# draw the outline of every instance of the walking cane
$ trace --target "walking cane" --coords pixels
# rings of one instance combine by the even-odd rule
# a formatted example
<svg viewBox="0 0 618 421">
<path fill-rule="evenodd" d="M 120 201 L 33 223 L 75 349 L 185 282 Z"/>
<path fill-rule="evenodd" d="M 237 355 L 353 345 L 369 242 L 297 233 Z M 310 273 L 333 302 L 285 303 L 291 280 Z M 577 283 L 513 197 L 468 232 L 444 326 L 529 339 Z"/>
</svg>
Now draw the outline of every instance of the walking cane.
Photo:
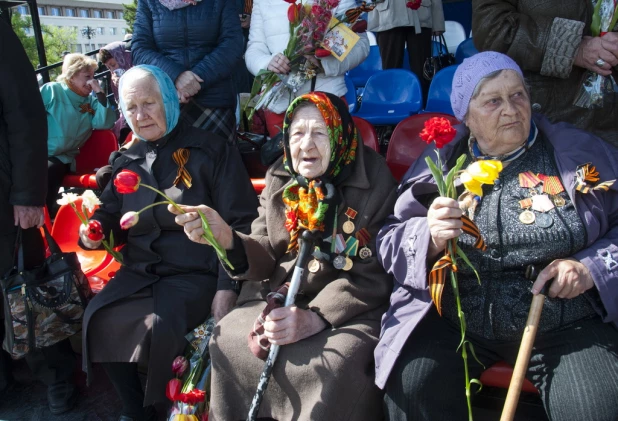
<svg viewBox="0 0 618 421">
<path fill-rule="evenodd" d="M 532 349 L 537 332 L 540 318 L 544 304 L 545 298 L 548 292 L 551 282 L 547 281 L 539 293 L 533 297 L 528 316 L 512 377 L 509 387 L 504 407 L 501 416 L 500 421 L 512 421 L 514 417 L 525 376 L 529 362 Z M 529 265 L 526 269 L 526 278 L 535 281 L 538 275 L 537 269 L 533 265 Z"/>
<path fill-rule="evenodd" d="M 305 230 L 299 240 L 300 244 L 299 248 L 299 252 L 285 302 L 285 307 L 293 305 L 295 300 L 296 295 L 300 286 L 305 267 L 311 255 L 316 238 L 315 234 L 311 231 Z M 272 344 L 261 375 L 259 381 L 257 389 L 252 401 L 248 416 L 247 421 L 255 421 L 265 392 L 272 373 L 273 367 L 279 351 L 280 345 Z"/>
</svg>

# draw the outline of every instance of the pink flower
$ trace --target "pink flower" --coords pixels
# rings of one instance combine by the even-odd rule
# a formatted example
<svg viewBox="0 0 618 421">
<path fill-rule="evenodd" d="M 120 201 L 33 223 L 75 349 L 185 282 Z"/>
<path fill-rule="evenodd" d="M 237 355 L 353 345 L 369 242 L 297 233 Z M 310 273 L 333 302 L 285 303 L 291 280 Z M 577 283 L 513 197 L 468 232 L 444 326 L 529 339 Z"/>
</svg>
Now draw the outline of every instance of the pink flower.
<svg viewBox="0 0 618 421">
<path fill-rule="evenodd" d="M 134 226 L 138 223 L 139 219 L 139 213 L 137 212 L 131 211 L 126 213 L 121 217 L 120 224 L 121 229 L 126 230 Z"/>
<path fill-rule="evenodd" d="M 311 13 L 313 16 L 317 18 L 323 15 L 326 11 L 324 8 L 318 5 L 313 5 L 311 9 Z"/>
<path fill-rule="evenodd" d="M 176 357 L 172 364 L 172 370 L 175 375 L 179 377 L 183 377 L 182 376 L 188 367 L 188 363 L 186 358 L 182 356 L 178 356 L 180 357 Z"/>
</svg>

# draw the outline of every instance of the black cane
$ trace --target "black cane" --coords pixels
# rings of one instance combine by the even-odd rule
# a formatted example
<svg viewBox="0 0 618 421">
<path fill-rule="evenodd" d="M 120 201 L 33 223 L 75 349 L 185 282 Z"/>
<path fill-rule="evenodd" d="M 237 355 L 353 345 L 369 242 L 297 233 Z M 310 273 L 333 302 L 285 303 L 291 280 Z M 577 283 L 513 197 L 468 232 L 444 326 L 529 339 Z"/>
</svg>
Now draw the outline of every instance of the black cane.
<svg viewBox="0 0 618 421">
<path fill-rule="evenodd" d="M 316 240 L 316 236 L 312 231 L 305 230 L 299 240 L 300 244 L 299 248 L 299 252 L 285 302 L 285 307 L 294 305 L 295 297 L 299 289 L 304 271 L 312 252 L 314 244 Z M 257 389 L 252 401 L 248 416 L 247 421 L 255 421 L 265 392 L 267 388 L 272 372 L 274 364 L 278 354 L 280 345 L 272 344 L 261 375 L 259 381 Z"/>
</svg>

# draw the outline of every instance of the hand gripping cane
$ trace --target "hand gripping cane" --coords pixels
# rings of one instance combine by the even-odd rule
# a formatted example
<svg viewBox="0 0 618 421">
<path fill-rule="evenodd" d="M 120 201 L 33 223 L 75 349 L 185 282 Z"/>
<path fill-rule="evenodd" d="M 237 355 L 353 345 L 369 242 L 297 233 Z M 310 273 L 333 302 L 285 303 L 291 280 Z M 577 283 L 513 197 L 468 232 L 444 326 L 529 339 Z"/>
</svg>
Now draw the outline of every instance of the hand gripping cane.
<svg viewBox="0 0 618 421">
<path fill-rule="evenodd" d="M 299 252 L 285 302 L 286 307 L 294 304 L 295 298 L 300 286 L 305 268 L 311 255 L 317 237 L 312 231 L 305 230 L 299 240 Z M 262 373 L 260 377 L 258 386 L 250 407 L 247 421 L 255 421 L 273 369 L 274 363 L 277 357 L 280 345 L 272 344 Z"/>
</svg>

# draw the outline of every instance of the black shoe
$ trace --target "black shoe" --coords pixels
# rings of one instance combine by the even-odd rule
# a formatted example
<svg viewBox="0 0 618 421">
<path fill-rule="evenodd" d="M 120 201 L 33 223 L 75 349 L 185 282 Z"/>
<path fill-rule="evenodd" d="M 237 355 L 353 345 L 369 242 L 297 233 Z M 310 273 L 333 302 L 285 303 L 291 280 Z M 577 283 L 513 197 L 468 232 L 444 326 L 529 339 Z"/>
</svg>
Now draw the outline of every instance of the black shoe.
<svg viewBox="0 0 618 421">
<path fill-rule="evenodd" d="M 66 381 L 48 386 L 47 395 L 50 412 L 55 415 L 61 414 L 68 411 L 73 408 L 77 400 L 78 392 L 75 385 Z"/>
</svg>

